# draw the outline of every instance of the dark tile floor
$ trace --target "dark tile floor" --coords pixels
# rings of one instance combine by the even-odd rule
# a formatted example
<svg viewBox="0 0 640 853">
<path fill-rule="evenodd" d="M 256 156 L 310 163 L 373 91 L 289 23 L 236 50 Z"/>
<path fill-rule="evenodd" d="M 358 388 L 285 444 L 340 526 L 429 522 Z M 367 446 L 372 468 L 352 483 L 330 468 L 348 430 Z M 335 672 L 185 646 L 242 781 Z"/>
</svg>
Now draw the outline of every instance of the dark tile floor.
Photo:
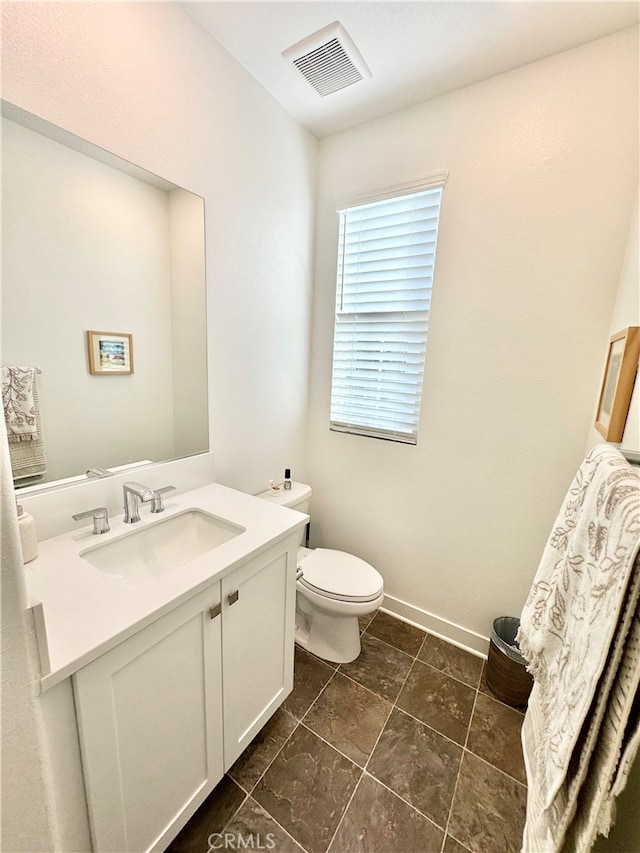
<svg viewBox="0 0 640 853">
<path fill-rule="evenodd" d="M 379 611 L 374 617 L 362 620 L 362 653 L 356 661 L 338 666 L 321 661 L 296 647 L 294 690 L 168 849 L 170 853 L 211 853 L 215 850 L 261 849 L 284 853 L 506 853 L 519 852 L 526 805 L 525 775 L 519 737 L 523 714 L 496 700 L 485 684 L 482 659 Z"/>
</svg>

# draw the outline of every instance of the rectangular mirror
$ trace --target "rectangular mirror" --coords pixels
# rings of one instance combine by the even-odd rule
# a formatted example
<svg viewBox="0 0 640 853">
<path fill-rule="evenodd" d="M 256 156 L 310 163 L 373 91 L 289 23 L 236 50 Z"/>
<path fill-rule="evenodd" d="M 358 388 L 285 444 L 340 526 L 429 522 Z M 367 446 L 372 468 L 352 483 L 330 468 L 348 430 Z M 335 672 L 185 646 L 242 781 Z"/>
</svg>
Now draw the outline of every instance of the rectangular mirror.
<svg viewBox="0 0 640 853">
<path fill-rule="evenodd" d="M 208 450 L 208 409 L 206 355 L 206 314 L 203 199 L 5 102 L 2 107 L 2 366 L 37 367 L 37 386 L 46 470 L 21 477 L 18 468 L 29 470 L 22 462 L 12 462 L 16 487 L 31 486 L 83 475 L 90 469 L 169 460 Z M 93 330 L 129 337 L 135 356 L 134 369 L 91 372 L 87 332 Z M 19 452 L 11 455 L 23 457 L 29 442 L 19 441 Z M 117 345 L 120 338 L 106 337 L 104 347 Z"/>
</svg>

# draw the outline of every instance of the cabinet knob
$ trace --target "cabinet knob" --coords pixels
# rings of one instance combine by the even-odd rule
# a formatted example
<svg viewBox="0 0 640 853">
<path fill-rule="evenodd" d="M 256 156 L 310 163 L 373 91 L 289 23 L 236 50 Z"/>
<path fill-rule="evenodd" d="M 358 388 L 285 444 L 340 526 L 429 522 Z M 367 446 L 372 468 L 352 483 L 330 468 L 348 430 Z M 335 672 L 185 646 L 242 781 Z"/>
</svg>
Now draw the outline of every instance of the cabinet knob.
<svg viewBox="0 0 640 853">
<path fill-rule="evenodd" d="M 215 619 L 215 618 L 221 614 L 221 602 L 209 608 L 209 615 L 211 620 Z"/>
<path fill-rule="evenodd" d="M 238 601 L 239 597 L 239 592 L 240 591 L 236 590 L 235 591 L 229 594 L 228 597 L 228 605 L 232 605 Z"/>
</svg>

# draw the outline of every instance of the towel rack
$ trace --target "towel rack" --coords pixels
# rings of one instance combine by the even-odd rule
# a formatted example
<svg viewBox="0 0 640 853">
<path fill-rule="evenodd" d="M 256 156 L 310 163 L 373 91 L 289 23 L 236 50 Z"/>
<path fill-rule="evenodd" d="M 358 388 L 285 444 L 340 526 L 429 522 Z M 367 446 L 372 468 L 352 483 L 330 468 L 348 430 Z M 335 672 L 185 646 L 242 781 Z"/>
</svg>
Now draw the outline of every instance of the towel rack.
<svg viewBox="0 0 640 853">
<path fill-rule="evenodd" d="M 629 463 L 636 466 L 640 465 L 640 451 L 633 450 L 620 448 L 620 451 Z"/>
</svg>

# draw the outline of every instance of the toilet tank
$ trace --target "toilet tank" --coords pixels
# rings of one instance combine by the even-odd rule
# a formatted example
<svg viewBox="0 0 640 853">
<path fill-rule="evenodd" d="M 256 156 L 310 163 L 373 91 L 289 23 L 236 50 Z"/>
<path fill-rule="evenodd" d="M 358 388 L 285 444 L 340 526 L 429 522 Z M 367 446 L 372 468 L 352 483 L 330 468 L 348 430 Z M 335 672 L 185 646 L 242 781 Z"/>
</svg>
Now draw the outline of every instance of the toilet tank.
<svg viewBox="0 0 640 853">
<path fill-rule="evenodd" d="M 279 493 L 274 494 L 269 490 L 259 493 L 257 497 L 276 504 L 308 514 L 312 491 L 309 485 L 293 481 L 290 490 L 285 490 L 281 483 Z M 299 545 L 304 545 L 306 541 L 306 530 L 304 527 L 300 532 Z"/>
</svg>

